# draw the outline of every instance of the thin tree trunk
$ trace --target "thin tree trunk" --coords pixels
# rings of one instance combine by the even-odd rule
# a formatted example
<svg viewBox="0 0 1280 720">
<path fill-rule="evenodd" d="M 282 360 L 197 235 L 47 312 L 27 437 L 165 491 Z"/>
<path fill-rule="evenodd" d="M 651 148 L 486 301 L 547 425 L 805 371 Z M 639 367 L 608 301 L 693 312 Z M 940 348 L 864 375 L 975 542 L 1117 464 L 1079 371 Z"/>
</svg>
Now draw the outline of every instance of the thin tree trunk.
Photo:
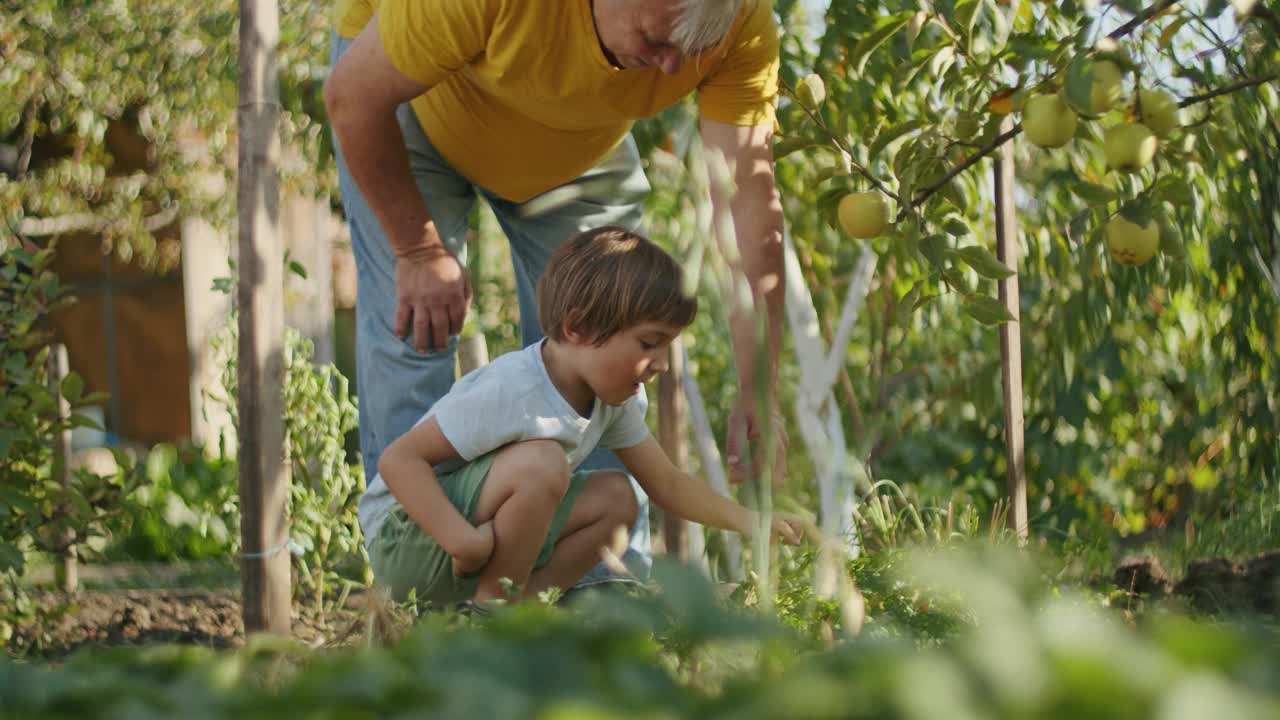
<svg viewBox="0 0 1280 720">
<path fill-rule="evenodd" d="M 263 631 L 287 635 L 290 631 L 291 586 L 287 512 L 290 473 L 284 450 L 283 389 L 284 370 L 283 255 L 278 227 L 279 207 L 277 169 L 280 152 L 277 125 L 279 110 L 277 51 L 279 39 L 279 21 L 276 0 L 241 0 L 238 133 L 239 151 L 239 278 L 238 282 L 239 330 L 238 364 L 239 468 L 242 550 L 241 568 L 243 621 L 246 633 Z"/>
<path fill-rule="evenodd" d="M 1016 272 L 999 283 L 999 299 L 1014 319 L 999 326 L 1005 427 L 1009 506 L 1008 525 L 1024 543 L 1028 535 L 1027 482 L 1025 464 L 1019 293 L 1018 270 L 1018 225 L 1014 192 L 1015 176 L 1013 144 L 1008 142 L 996 154 L 994 166 L 997 252 L 998 259 Z M 1012 116 L 1005 116 L 1001 130 L 1011 129 L 1014 123 Z"/>
<path fill-rule="evenodd" d="M 489 362 L 486 339 L 482 332 L 476 331 L 459 337 L 457 344 L 457 360 L 459 377 L 474 370 L 485 365 Z"/>
<path fill-rule="evenodd" d="M 69 374 L 69 363 L 65 345 L 59 342 L 51 345 L 47 362 L 48 382 L 57 399 L 59 420 L 66 421 L 71 415 L 70 404 L 61 392 L 62 381 Z M 78 572 L 77 549 L 74 543 L 74 531 L 68 527 L 60 539 L 62 545 L 60 561 L 55 565 L 55 583 L 65 593 L 75 593 L 78 589 Z M 53 467 L 58 476 L 58 480 L 65 489 L 71 486 L 71 430 L 66 428 L 60 431 L 54 444 Z"/>
</svg>

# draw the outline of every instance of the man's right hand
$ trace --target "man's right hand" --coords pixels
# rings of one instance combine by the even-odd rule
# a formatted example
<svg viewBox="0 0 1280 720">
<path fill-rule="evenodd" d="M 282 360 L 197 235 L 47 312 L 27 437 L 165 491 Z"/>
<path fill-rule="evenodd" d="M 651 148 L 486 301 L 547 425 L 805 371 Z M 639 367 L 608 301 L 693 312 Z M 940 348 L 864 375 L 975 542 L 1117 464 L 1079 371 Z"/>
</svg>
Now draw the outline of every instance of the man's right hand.
<svg viewBox="0 0 1280 720">
<path fill-rule="evenodd" d="M 427 234 L 435 241 L 424 247 L 420 246 L 407 253 L 396 255 L 395 278 L 397 301 L 394 331 L 398 337 L 405 338 L 412 330 L 412 344 L 419 353 L 445 350 L 449 336 L 458 334 L 462 328 L 472 294 L 468 276 L 456 258 L 440 241 L 432 228 Z"/>
</svg>

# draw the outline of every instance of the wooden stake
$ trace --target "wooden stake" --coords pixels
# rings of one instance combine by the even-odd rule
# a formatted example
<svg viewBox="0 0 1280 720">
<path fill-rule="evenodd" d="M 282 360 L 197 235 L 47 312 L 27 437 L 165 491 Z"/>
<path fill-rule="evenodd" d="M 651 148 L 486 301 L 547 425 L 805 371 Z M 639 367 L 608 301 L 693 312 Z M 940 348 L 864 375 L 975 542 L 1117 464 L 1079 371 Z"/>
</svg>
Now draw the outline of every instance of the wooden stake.
<svg viewBox="0 0 1280 720">
<path fill-rule="evenodd" d="M 283 389 L 284 372 L 283 253 L 278 229 L 279 211 L 277 169 L 280 152 L 277 129 L 279 110 L 277 51 L 279 39 L 279 20 L 276 0 L 240 0 L 240 29 L 238 139 L 239 277 L 238 281 L 239 337 L 238 357 L 239 473 L 242 550 L 241 568 L 243 617 L 246 634 L 263 631 L 285 635 L 290 632 L 291 587 L 287 511 L 291 473 L 284 454 Z"/>
<path fill-rule="evenodd" d="M 66 347 L 63 343 L 53 343 L 50 347 L 47 363 L 48 382 L 57 399 L 59 420 L 66 421 L 71 415 L 70 403 L 61 393 L 62 380 L 69 374 L 69 365 Z M 61 539 L 63 545 L 60 560 L 55 566 L 55 583 L 65 593 L 75 593 L 78 589 L 78 572 L 77 549 L 74 543 L 74 531 L 68 526 Z M 58 475 L 58 480 L 64 488 L 70 488 L 72 476 L 71 463 L 71 429 L 65 428 L 59 432 L 53 448 L 54 453 L 52 466 Z"/>
<path fill-rule="evenodd" d="M 998 284 L 1000 301 L 1015 319 L 999 326 L 1007 463 L 1007 481 L 1009 501 L 1008 525 L 1024 543 L 1028 535 L 1027 484 L 1025 464 L 1019 290 L 1017 270 L 1019 262 L 1017 245 L 1019 232 L 1014 191 L 1015 182 L 1014 143 L 1007 143 L 996 153 L 994 169 L 996 217 L 997 258 L 1016 272 Z M 1012 130 L 1014 123 L 1012 116 L 1006 116 L 1002 123 L 1002 131 Z"/>
<path fill-rule="evenodd" d="M 459 377 L 487 364 L 489 360 L 485 335 L 477 331 L 466 335 L 459 336 L 457 343 L 457 372 Z"/>
</svg>

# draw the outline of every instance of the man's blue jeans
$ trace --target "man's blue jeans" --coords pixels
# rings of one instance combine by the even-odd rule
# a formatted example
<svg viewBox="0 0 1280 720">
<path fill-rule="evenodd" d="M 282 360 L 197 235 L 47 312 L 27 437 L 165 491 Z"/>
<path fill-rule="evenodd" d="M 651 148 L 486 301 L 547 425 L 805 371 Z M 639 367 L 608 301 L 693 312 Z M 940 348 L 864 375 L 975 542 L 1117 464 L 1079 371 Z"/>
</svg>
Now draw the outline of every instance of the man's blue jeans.
<svg viewBox="0 0 1280 720">
<path fill-rule="evenodd" d="M 408 103 L 399 107 L 397 115 L 415 181 L 433 217 L 440 238 L 465 266 L 468 216 L 479 196 L 489 204 L 509 241 L 519 302 L 522 345 L 527 346 L 542 339 L 535 303 L 535 286 L 552 252 L 574 234 L 600 225 L 616 225 L 636 229 L 640 224 L 643 201 L 649 189 L 635 144 L 630 137 L 592 170 L 552 192 L 564 192 L 567 199 L 542 212 L 531 213 L 531 204 L 505 200 L 463 178 L 435 151 Z M 373 479 L 382 450 L 411 427 L 450 388 L 454 380 L 456 337 L 451 337 L 447 349 L 422 354 L 392 332 L 396 308 L 394 256 L 380 224 L 350 175 L 340 150 L 337 159 L 342 200 L 350 230 L 358 277 L 356 313 L 357 375 L 360 444 L 366 481 Z M 632 480 L 641 507 L 624 560 L 633 573 L 646 578 L 651 561 L 647 496 Z M 585 469 L 621 468 L 613 453 L 597 449 L 581 467 Z M 580 586 L 608 580 L 614 575 L 602 563 L 586 576 Z M 330 65 L 349 47 L 351 40 L 334 36 Z"/>
</svg>

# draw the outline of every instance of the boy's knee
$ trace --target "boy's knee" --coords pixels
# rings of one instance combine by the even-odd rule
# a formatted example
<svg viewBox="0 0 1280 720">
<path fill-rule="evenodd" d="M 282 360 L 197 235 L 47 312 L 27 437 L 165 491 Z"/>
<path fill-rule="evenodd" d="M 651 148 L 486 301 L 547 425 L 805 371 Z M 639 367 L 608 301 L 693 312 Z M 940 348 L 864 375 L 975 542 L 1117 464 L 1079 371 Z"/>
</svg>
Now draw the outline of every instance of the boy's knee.
<svg viewBox="0 0 1280 720">
<path fill-rule="evenodd" d="M 517 492 L 545 493 L 552 501 L 557 503 L 565 497 L 569 487 L 570 475 L 566 453 L 558 442 L 546 440 L 538 440 L 519 443 L 508 449 L 515 471 L 515 486 Z"/>
<path fill-rule="evenodd" d="M 634 527 L 639 510 L 639 504 L 629 478 L 625 473 L 610 470 L 597 472 L 591 482 L 600 484 L 599 490 L 608 518 L 612 524 L 625 526 L 629 531 Z"/>
</svg>

